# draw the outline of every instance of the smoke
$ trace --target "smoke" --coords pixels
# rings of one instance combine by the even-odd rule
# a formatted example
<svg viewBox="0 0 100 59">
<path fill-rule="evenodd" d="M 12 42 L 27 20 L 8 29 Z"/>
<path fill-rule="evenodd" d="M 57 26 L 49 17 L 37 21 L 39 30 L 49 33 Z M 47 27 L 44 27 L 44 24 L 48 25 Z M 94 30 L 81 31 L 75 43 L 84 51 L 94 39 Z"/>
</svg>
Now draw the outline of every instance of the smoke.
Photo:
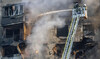
<svg viewBox="0 0 100 59">
<path fill-rule="evenodd" d="M 29 48 L 33 50 L 29 52 L 31 52 L 35 54 L 36 54 L 36 51 L 40 52 L 39 53 L 38 59 L 45 59 L 40 57 L 44 56 L 46 56 L 42 54 L 45 54 L 41 52 L 45 49 L 44 48 L 43 44 L 47 43 L 49 39 L 49 35 L 48 31 L 53 28 L 56 27 L 61 27 L 65 25 L 64 21 L 65 23 L 64 19 L 60 19 L 57 15 L 56 17 L 54 16 L 44 16 L 43 18 L 36 22 L 34 27 L 33 28 L 32 33 L 29 37 L 28 35 L 27 42 L 32 44 L 30 46 L 29 44 L 28 50 Z M 35 59 L 35 56 L 34 58 Z M 36 58 L 37 59 L 37 56 Z"/>
<path fill-rule="evenodd" d="M 92 23 L 93 26 L 95 30 L 98 30 L 100 23 L 100 0 L 85 0 L 84 3 L 86 3 L 88 8 L 88 18 Z"/>
<path fill-rule="evenodd" d="M 100 1 L 98 0 L 85 0 L 84 3 L 86 3 L 88 8 L 88 15 L 91 16 L 95 16 L 95 13 L 100 5 Z"/>
<path fill-rule="evenodd" d="M 91 21 L 92 21 L 93 26 L 95 30 L 97 30 L 100 24 L 100 19 L 99 21 L 100 17 L 100 0 L 85 0 L 86 5 L 87 3 L 88 10 L 88 14 L 89 18 L 87 18 Z"/>
<path fill-rule="evenodd" d="M 85 3 L 87 4 L 88 8 L 88 14 L 89 18 L 88 18 L 92 23 L 95 30 L 98 30 L 100 26 L 100 0 L 86 0 Z"/>
<path fill-rule="evenodd" d="M 94 41 L 96 41 L 99 44 L 96 46 L 94 48 L 90 50 L 90 53 L 86 53 L 89 54 L 87 55 L 88 57 L 84 59 L 100 59 L 100 56 L 99 56 L 100 55 L 100 0 L 87 0 L 85 2 L 87 4 L 88 7 L 88 16 L 90 17 L 88 19 L 91 21 L 94 28 L 94 31 L 95 31 L 95 37 L 94 37 Z M 89 55 L 89 56 L 88 55 Z"/>
<path fill-rule="evenodd" d="M 72 1 L 70 0 L 22 0 L 22 2 L 26 3 L 25 6 L 25 12 L 28 13 L 27 16 L 27 18 L 29 18 L 27 22 L 30 23 L 31 21 L 35 21 L 37 19 L 34 19 L 34 17 L 42 13 L 49 12 L 50 11 L 61 10 L 71 8 L 72 5 Z M 66 15 L 66 12 L 65 13 Z M 62 13 L 62 15 L 63 15 L 63 14 Z"/>
<path fill-rule="evenodd" d="M 100 29 L 96 31 L 95 40 L 98 44 L 96 46 L 86 53 L 87 54 L 85 59 L 100 59 L 100 55 L 99 57 L 100 53 L 100 42 L 99 44 L 100 40 L 99 37 L 100 39 L 99 35 L 100 37 Z"/>
<path fill-rule="evenodd" d="M 42 13 L 43 13 L 56 10 L 61 10 L 66 9 L 71 7 L 72 3 L 72 1 L 70 0 L 24 0 L 21 2 L 25 2 L 25 10 L 28 21 L 27 19 L 27 23 L 34 23 L 34 25 L 32 29 L 32 33 L 27 37 L 27 41 L 28 45 L 25 51 L 25 53 L 29 55 L 28 58 L 29 59 L 47 59 L 45 55 L 46 55 L 46 53 L 44 44 L 48 43 L 49 38 L 50 40 L 49 36 L 49 32 L 48 31 L 53 28 L 56 27 L 60 27 L 60 28 L 64 26 L 65 24 L 65 19 L 60 18 L 59 15 L 69 15 L 66 13 L 61 13 L 58 15 L 54 14 L 56 15 L 46 15 L 42 17 L 38 18 L 35 18 L 36 16 Z M 43 52 L 44 50 L 45 52 Z"/>
</svg>

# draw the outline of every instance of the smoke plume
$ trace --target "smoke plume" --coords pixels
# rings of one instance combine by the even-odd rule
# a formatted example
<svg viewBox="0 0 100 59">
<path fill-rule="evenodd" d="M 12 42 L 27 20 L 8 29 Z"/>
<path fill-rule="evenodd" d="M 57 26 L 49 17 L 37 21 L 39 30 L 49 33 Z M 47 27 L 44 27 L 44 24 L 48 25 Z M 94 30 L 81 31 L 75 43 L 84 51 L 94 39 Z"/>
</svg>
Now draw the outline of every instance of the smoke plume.
<svg viewBox="0 0 100 59">
<path fill-rule="evenodd" d="M 44 54 L 44 52 L 42 52 L 44 50 L 44 47 L 43 44 L 44 44 L 48 42 L 49 38 L 48 37 L 49 36 L 49 33 L 48 32 L 50 29 L 54 28 L 56 26 L 56 27 L 61 27 L 65 25 L 64 21 L 65 22 L 64 19 L 61 19 L 58 17 L 57 16 L 56 17 L 54 16 L 52 17 L 52 16 L 45 16 L 41 19 L 35 23 L 35 26 L 33 27 L 32 34 L 30 36 L 28 36 L 27 41 L 28 43 L 31 43 L 31 45 L 28 46 L 28 49 L 30 48 L 31 49 L 33 50 L 29 52 L 33 52 L 31 54 L 34 53 L 35 54 L 35 53 L 38 53 L 39 54 L 38 57 L 34 57 L 34 59 L 36 58 L 37 59 L 38 58 L 38 59 L 44 59 L 43 56 L 45 56 L 45 55 L 43 55 Z M 37 52 L 36 52 L 37 51 Z M 38 52 L 39 52 L 39 53 Z M 42 57 L 42 58 L 41 58 Z"/>
<path fill-rule="evenodd" d="M 98 45 L 94 47 L 94 48 L 90 50 L 90 53 L 86 53 L 89 55 L 87 55 L 88 57 L 84 59 L 100 59 L 100 55 L 99 57 L 100 53 L 100 0 L 86 0 L 85 3 L 87 4 L 88 8 L 88 14 L 89 18 L 88 18 L 92 23 L 94 28 L 95 34 L 94 40 L 98 43 Z"/>
<path fill-rule="evenodd" d="M 43 51 L 45 50 L 45 47 L 43 45 L 48 42 L 49 38 L 48 39 L 49 34 L 48 31 L 54 27 L 56 26 L 57 27 L 63 27 L 65 25 L 65 21 L 62 19 L 57 15 L 53 16 L 55 15 L 50 15 L 44 16 L 38 19 L 35 18 L 36 16 L 42 13 L 43 13 L 56 10 L 60 10 L 69 8 L 73 5 L 71 0 L 24 0 L 21 2 L 25 2 L 25 12 L 28 14 L 26 14 L 28 21 L 27 19 L 27 23 L 32 23 L 30 22 L 34 23 L 34 28 L 33 26 L 32 31 L 31 36 L 30 34 L 27 38 L 27 43 L 31 43 L 29 44 L 28 45 L 26 49 L 27 54 L 28 53 L 30 57 L 29 59 L 46 59 L 45 56 L 46 55 Z M 100 16 L 98 12 L 100 12 L 99 10 L 97 13 L 97 10 L 99 6 L 100 5 L 99 0 L 85 0 L 84 4 L 85 3 L 86 3 L 88 7 L 88 12 L 89 18 L 93 23 L 94 29 L 96 25 L 96 28 L 98 28 L 98 23 L 99 25 L 98 19 L 99 21 L 99 16 Z M 61 13 L 60 15 L 68 15 L 67 13 L 63 14 L 65 13 Z"/>
<path fill-rule="evenodd" d="M 35 21 L 36 19 L 33 18 L 42 13 L 43 13 L 51 11 L 60 10 L 67 9 L 71 7 L 72 5 L 72 1 L 70 0 L 22 0 L 22 2 L 26 3 L 25 6 L 25 12 L 28 13 L 27 16 L 28 19 L 29 17 L 28 22 L 29 24 L 31 21 Z M 66 15 L 66 12 L 65 13 Z M 62 15 L 63 15 L 63 14 L 62 13 Z"/>
<path fill-rule="evenodd" d="M 98 28 L 100 24 L 100 0 L 85 0 L 86 5 L 87 3 L 88 10 L 88 14 L 89 18 L 87 18 L 91 21 L 92 21 L 93 26 L 95 30 L 98 29 Z"/>
<path fill-rule="evenodd" d="M 97 10 L 100 5 L 100 1 L 98 0 L 85 0 L 84 3 L 86 3 L 88 8 L 88 16 L 95 16 L 97 14 L 95 14 Z"/>
<path fill-rule="evenodd" d="M 43 13 L 56 10 L 61 10 L 66 9 L 71 7 L 72 3 L 72 1 L 70 0 L 23 0 L 22 2 L 26 3 L 25 4 L 25 12 L 28 14 L 26 14 L 28 21 L 27 19 L 27 23 L 32 23 L 30 22 L 34 23 L 34 25 L 32 29 L 32 33 L 27 37 L 27 43 L 29 43 L 26 49 L 26 53 L 29 55 L 28 59 L 48 59 L 46 58 L 45 57 L 46 53 L 44 45 L 44 44 L 48 42 L 49 38 L 49 33 L 48 31 L 53 28 L 56 27 L 63 27 L 65 24 L 65 19 L 60 18 L 59 15 L 69 15 L 66 13 L 61 13 L 58 15 L 47 15 L 39 18 L 35 18 L 36 16 L 42 13 Z M 44 50 L 45 52 L 43 52 Z"/>
</svg>

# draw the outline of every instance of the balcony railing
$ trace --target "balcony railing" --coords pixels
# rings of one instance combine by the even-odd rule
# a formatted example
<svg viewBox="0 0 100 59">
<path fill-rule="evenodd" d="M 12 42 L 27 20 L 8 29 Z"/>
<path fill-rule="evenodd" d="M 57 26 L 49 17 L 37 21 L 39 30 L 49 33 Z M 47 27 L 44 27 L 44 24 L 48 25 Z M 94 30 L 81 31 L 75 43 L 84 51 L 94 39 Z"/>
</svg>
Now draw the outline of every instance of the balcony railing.
<svg viewBox="0 0 100 59">
<path fill-rule="evenodd" d="M 9 44 L 13 43 L 14 39 L 13 41 L 13 38 L 1 38 L 1 45 L 11 45 Z"/>
</svg>

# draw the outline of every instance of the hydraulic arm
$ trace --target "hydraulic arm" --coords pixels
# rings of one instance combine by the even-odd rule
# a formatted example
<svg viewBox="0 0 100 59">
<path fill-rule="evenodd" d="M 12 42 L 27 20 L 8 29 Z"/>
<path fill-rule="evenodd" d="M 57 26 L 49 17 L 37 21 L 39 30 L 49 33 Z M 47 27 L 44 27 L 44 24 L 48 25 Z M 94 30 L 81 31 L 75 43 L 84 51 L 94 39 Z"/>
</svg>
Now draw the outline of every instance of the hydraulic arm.
<svg viewBox="0 0 100 59">
<path fill-rule="evenodd" d="M 70 57 L 71 51 L 73 44 L 74 39 L 75 37 L 74 38 L 78 25 L 80 17 L 81 18 L 85 18 L 86 20 L 87 16 L 87 8 L 85 3 L 84 6 L 79 6 L 78 3 L 76 3 L 72 11 L 72 21 L 70 26 L 68 35 L 66 41 L 64 49 L 62 56 L 62 59 L 69 59 Z"/>
</svg>

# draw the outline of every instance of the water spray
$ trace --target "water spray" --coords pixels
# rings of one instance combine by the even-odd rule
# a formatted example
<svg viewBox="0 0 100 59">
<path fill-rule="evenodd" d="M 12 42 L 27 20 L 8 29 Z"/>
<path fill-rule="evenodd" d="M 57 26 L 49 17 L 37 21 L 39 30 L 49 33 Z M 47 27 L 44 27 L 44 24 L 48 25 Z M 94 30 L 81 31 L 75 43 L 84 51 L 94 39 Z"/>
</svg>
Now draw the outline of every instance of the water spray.
<svg viewBox="0 0 100 59">
<path fill-rule="evenodd" d="M 40 14 L 35 17 L 34 19 L 36 19 L 43 16 L 50 15 L 62 12 L 65 12 L 72 11 L 72 9 L 63 9 L 65 10 L 61 10 L 51 11 L 43 13 Z M 33 21 L 30 22 L 33 23 Z"/>
<path fill-rule="evenodd" d="M 67 9 L 63 10 L 60 10 L 52 11 L 44 13 L 38 15 L 39 18 L 39 16 L 50 15 L 51 14 L 63 12 L 72 11 L 72 9 Z"/>
</svg>

